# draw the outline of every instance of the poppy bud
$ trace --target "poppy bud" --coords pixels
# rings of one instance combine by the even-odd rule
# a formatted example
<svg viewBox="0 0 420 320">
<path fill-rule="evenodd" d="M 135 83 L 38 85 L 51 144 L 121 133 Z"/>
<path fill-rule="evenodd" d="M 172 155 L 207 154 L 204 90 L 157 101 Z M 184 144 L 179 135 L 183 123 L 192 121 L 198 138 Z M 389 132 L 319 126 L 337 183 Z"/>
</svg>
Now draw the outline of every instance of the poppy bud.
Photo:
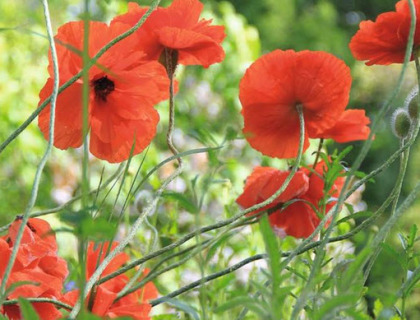
<svg viewBox="0 0 420 320">
<path fill-rule="evenodd" d="M 407 111 L 403 109 L 399 109 L 394 112 L 392 119 L 392 128 L 394 133 L 398 138 L 402 139 L 408 136 L 410 129 L 411 125 L 411 121 L 409 115 Z"/>
<path fill-rule="evenodd" d="M 419 97 L 418 95 L 414 95 L 408 105 L 408 113 L 411 119 L 418 119 L 419 111 L 419 106 L 418 108 L 419 101 Z"/>
</svg>

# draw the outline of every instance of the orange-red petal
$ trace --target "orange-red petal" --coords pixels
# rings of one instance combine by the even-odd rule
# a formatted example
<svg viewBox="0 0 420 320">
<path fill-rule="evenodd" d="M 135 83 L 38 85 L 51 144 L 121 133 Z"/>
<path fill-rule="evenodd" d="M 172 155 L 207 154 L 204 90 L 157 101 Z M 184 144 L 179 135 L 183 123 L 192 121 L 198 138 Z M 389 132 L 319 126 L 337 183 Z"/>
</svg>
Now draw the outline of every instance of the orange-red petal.
<svg viewBox="0 0 420 320">
<path fill-rule="evenodd" d="M 357 140 L 365 140 L 369 137 L 370 129 L 368 126 L 370 120 L 365 114 L 365 110 L 353 110 L 346 110 L 340 117 L 334 126 L 326 130 L 319 135 L 322 138 L 328 139 L 332 139 L 339 143 L 344 143 Z"/>
<path fill-rule="evenodd" d="M 80 147 L 82 143 L 82 84 L 76 82 L 59 94 L 56 101 L 54 135 L 54 146 L 60 149 L 66 149 L 70 147 L 75 148 Z M 38 118 L 38 125 L 44 136 L 48 141 L 49 133 L 50 109 L 50 103 L 42 110 Z M 39 105 L 52 94 L 53 84 L 53 79 L 49 78 L 40 93 L 40 101 Z"/>
<path fill-rule="evenodd" d="M 239 196 L 236 202 L 244 208 L 248 208 L 264 201 L 271 197 L 283 184 L 289 174 L 289 171 L 280 171 L 274 168 L 266 167 L 256 167 L 248 178 L 244 188 L 244 192 Z M 279 195 L 272 203 L 258 210 L 253 211 L 249 214 L 254 214 L 275 206 L 276 204 L 283 203 L 306 192 L 308 185 L 308 177 L 302 172 L 297 172 L 292 179 L 284 192 Z"/>
<path fill-rule="evenodd" d="M 396 11 L 383 13 L 378 16 L 375 22 L 369 20 L 361 22 L 358 30 L 351 40 L 349 45 L 354 57 L 358 60 L 367 61 L 366 65 L 388 65 L 394 63 L 403 63 L 407 45 L 411 21 L 410 12 L 407 0 L 401 0 L 396 5 Z M 420 23 L 417 22 L 415 31 L 414 42 L 416 48 L 420 43 Z M 415 0 L 416 12 L 417 19 L 420 19 L 420 2 Z"/>
<path fill-rule="evenodd" d="M 242 113 L 244 117 L 244 133 L 251 146 L 266 155 L 281 158 L 291 158 L 296 156 L 298 152 L 300 129 L 297 107 L 300 105 L 303 109 L 305 124 L 304 151 L 309 145 L 308 138 L 314 137 L 318 133 L 334 124 L 347 105 L 351 84 L 351 78 L 349 68 L 339 59 L 328 53 L 307 51 L 297 52 L 290 50 L 285 51 L 277 50 L 261 57 L 250 66 L 241 81 L 239 97 L 242 105 Z"/>
</svg>

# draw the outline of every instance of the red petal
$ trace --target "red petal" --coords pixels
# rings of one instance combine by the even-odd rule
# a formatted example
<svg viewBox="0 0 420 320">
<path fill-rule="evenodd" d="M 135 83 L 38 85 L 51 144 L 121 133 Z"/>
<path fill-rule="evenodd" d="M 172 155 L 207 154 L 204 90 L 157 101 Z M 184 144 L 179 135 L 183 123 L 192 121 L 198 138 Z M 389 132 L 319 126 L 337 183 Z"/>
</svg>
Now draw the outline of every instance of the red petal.
<svg viewBox="0 0 420 320">
<path fill-rule="evenodd" d="M 280 171 L 273 168 L 267 168 L 257 167 L 251 174 L 247 181 L 243 192 L 236 201 L 244 208 L 248 208 L 256 204 L 264 201 L 271 197 L 282 185 L 289 174 L 289 171 Z M 300 171 L 295 174 L 295 175 L 284 192 L 280 194 L 278 198 L 274 200 L 271 204 L 264 207 L 258 210 L 251 212 L 252 215 L 272 207 L 279 203 L 283 203 L 305 193 L 308 188 L 308 178 L 304 172 Z"/>
<path fill-rule="evenodd" d="M 82 84 L 76 82 L 59 94 L 57 99 L 54 138 L 54 146 L 61 149 L 66 149 L 70 147 L 76 148 L 81 146 L 82 142 Z M 49 131 L 50 105 L 49 103 L 46 108 L 39 114 L 38 120 L 38 124 L 45 138 L 48 140 Z M 53 79 L 49 78 L 40 93 L 40 104 L 52 94 L 53 84 Z"/>
<path fill-rule="evenodd" d="M 339 143 L 344 143 L 357 140 L 365 140 L 368 138 L 370 131 L 369 127 L 367 126 L 370 122 L 370 120 L 365 114 L 365 110 L 346 110 L 341 116 L 333 127 L 328 129 L 320 134 L 320 137 L 327 139 L 332 139 Z"/>
<path fill-rule="evenodd" d="M 160 43 L 165 47 L 178 50 L 179 54 L 178 61 L 179 64 L 188 65 L 203 65 L 205 68 L 214 63 L 221 62 L 224 58 L 225 54 L 223 48 L 213 39 L 207 35 L 190 30 L 172 27 L 165 27 L 156 32 Z"/>
</svg>

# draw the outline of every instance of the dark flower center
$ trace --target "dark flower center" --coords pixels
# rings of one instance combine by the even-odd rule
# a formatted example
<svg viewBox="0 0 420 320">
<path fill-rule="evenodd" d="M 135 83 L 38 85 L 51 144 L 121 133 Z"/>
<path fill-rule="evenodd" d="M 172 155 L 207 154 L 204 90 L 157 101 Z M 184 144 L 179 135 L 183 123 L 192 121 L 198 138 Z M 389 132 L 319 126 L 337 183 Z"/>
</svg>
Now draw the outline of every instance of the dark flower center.
<svg viewBox="0 0 420 320">
<path fill-rule="evenodd" d="M 106 102 L 107 97 L 115 88 L 114 82 L 111 80 L 106 76 L 103 77 L 92 81 L 93 89 L 94 87 L 95 95 L 96 99 L 103 100 L 101 101 Z"/>
</svg>

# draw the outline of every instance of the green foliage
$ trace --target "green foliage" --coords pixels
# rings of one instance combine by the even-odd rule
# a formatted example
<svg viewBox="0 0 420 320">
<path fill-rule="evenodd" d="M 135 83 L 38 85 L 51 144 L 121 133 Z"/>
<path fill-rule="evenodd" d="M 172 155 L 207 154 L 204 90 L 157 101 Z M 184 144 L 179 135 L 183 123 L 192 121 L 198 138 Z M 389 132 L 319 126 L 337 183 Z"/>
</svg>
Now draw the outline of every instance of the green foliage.
<svg viewBox="0 0 420 320">
<path fill-rule="evenodd" d="M 205 1 L 206 15 L 214 17 L 215 23 L 226 25 L 225 62 L 206 69 L 191 67 L 180 69 L 177 76 L 181 86 L 176 98 L 176 141 L 187 163 L 187 170 L 163 193 L 158 206 L 150 219 L 158 237 L 155 244 L 151 227 L 141 227 L 129 250 L 135 258 L 144 257 L 149 251 L 175 243 L 179 238 L 204 226 L 234 216 L 238 211 L 235 199 L 242 190 L 244 179 L 255 165 L 270 165 L 283 169 L 291 163 L 263 157 L 244 144 L 238 96 L 238 85 L 246 67 L 264 52 L 271 49 L 326 50 L 346 60 L 353 68 L 354 84 L 350 107 L 366 107 L 369 113 L 374 113 L 384 96 L 396 84 L 389 82 L 399 70 L 377 68 L 372 71 L 355 62 L 348 49 L 348 41 L 355 31 L 355 25 L 347 22 L 348 14 L 373 18 L 381 11 L 392 9 L 395 1 L 269 0 L 253 1 Z M 399 319 L 397 309 L 408 318 L 418 319 L 419 314 L 415 303 L 418 299 L 419 261 L 417 228 L 410 217 L 403 216 L 401 229 L 391 234 L 388 241 L 380 244 L 382 251 L 367 282 L 363 281 L 365 263 L 370 254 L 367 245 L 378 228 L 374 225 L 347 240 L 329 244 L 325 252 L 308 250 L 299 254 L 287 267 L 283 268 L 281 255 L 293 251 L 301 241 L 287 237 L 279 241 L 264 215 L 259 225 L 244 226 L 223 234 L 225 229 L 212 230 L 203 234 L 194 234 L 189 244 L 166 253 L 165 257 L 193 245 L 202 246 L 199 256 L 194 255 L 179 267 L 153 279 L 162 295 L 207 275 L 218 272 L 252 255 L 268 252 L 267 264 L 251 264 L 202 285 L 199 294 L 187 292 L 177 298 L 165 300 L 165 304 L 153 318 L 159 320 L 178 319 L 286 319 L 310 277 L 315 255 L 320 255 L 321 266 L 315 276 L 303 311 L 310 319 L 369 319 L 368 313 L 372 311 L 380 319 Z M 54 227 L 74 233 L 76 237 L 98 241 L 111 239 L 117 232 L 124 235 L 132 223 L 149 203 L 150 197 L 140 198 L 139 190 L 151 196 L 173 170 L 165 140 L 167 104 L 157 106 L 162 120 L 154 143 L 144 155 L 130 159 L 121 176 L 103 190 L 91 194 L 88 209 L 81 209 L 79 200 L 58 213 L 64 228 L 56 222 Z M 0 137 L 1 142 L 25 120 L 38 104 L 38 92 L 46 80 L 47 48 L 48 44 L 44 37 L 44 24 L 39 3 L 21 1 L 0 2 L 2 16 L 0 36 L 1 66 L 2 99 Z M 22 212 L 28 200 L 35 167 L 46 144 L 34 122 L 0 157 L 0 225 L 10 222 L 14 215 Z M 52 208 L 80 194 L 80 151 L 55 151 L 42 181 L 36 210 Z M 332 236 L 342 236 L 371 216 L 389 194 L 388 190 L 394 185 L 397 168 L 391 167 L 385 173 L 368 180 L 363 198 L 369 208 L 358 211 L 357 206 L 363 204 L 360 198 L 345 206 L 346 210 L 339 218 Z M 328 167 L 324 175 L 326 193 L 331 189 L 336 178 L 346 176 L 344 168 L 351 165 L 361 146 L 357 142 L 355 147 L 328 145 L 331 157 L 321 154 Z M 398 142 L 389 133 L 389 126 L 376 134 L 372 151 L 356 174 L 356 179 L 362 179 L 396 149 Z M 77 19 L 79 12 L 77 0 L 55 1 L 50 1 L 55 28 L 65 21 Z M 125 1 L 95 1 L 94 17 L 103 21 L 125 9 Z M 90 165 L 91 186 L 101 185 L 116 167 L 92 159 Z M 19 304 L 26 315 L 35 314 L 29 301 L 20 298 Z M 190 251 L 163 263 L 157 270 L 181 261 Z M 408 179 L 419 180 L 418 169 L 414 160 Z M 78 262 L 73 258 L 70 279 L 75 279 Z M 198 153 L 189 153 L 190 148 L 215 147 Z M 99 318 L 86 313 L 81 319 L 92 320 Z M 306 156 L 305 164 L 313 164 L 313 156 Z M 145 262 L 153 268 L 161 259 Z M 417 219 L 418 203 L 411 216 Z M 8 288 L 12 290 L 24 283 L 16 283 Z M 375 223 L 381 226 L 386 215 Z M 406 98 L 402 93 L 397 104 Z M 418 157 L 419 150 L 414 150 L 414 157 Z M 324 198 L 324 205 L 331 199 Z"/>
<path fill-rule="evenodd" d="M 19 298 L 19 305 L 23 320 L 40 320 L 35 310 L 31 304 L 30 302 L 23 298 Z"/>
</svg>

